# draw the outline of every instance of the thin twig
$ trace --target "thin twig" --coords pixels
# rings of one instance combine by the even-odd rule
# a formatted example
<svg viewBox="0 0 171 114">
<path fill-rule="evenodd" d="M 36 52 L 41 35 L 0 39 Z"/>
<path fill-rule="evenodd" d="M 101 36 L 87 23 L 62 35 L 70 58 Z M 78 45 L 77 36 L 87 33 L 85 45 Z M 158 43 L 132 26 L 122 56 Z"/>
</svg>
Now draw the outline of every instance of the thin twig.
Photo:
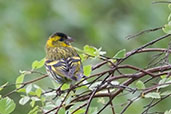
<svg viewBox="0 0 171 114">
<path fill-rule="evenodd" d="M 171 1 L 155 1 L 153 2 L 152 3 L 152 4 L 165 3 L 170 4 L 171 2 Z"/>
<path fill-rule="evenodd" d="M 40 80 L 47 77 L 49 75 L 45 74 L 44 76 L 43 74 L 41 77 L 34 79 L 33 80 L 22 83 L 19 84 L 22 85 L 21 87 L 17 88 L 14 90 L 10 92 L 3 96 L 4 97 L 8 96 L 21 89 L 27 85 Z"/>
<path fill-rule="evenodd" d="M 162 27 L 156 27 L 158 28 L 154 28 L 141 31 L 133 35 L 129 35 L 126 37 L 128 40 L 136 37 L 149 32 L 152 32 L 162 29 Z"/>
</svg>

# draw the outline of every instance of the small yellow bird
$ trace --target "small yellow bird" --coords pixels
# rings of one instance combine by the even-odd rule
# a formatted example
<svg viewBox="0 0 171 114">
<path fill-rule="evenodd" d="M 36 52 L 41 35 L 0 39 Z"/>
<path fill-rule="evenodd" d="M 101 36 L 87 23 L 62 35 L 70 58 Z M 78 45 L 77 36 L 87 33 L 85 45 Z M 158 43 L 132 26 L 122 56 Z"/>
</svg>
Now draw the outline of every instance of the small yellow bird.
<svg viewBox="0 0 171 114">
<path fill-rule="evenodd" d="M 49 37 L 46 43 L 46 48 L 45 46 L 46 52 L 46 57 L 45 64 L 46 70 L 49 76 L 56 81 L 61 84 L 68 83 L 72 84 L 80 80 L 83 76 L 83 69 L 81 61 L 81 59 L 74 48 L 72 47 L 70 43 L 73 41 L 72 38 L 63 33 L 57 32 L 56 32 Z"/>
</svg>

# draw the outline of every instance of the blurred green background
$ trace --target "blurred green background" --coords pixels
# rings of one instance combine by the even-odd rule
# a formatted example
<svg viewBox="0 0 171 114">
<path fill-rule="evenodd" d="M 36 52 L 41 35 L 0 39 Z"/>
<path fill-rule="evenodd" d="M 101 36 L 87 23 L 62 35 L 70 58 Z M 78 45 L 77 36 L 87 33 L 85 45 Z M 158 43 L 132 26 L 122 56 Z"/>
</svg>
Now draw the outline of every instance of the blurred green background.
<svg viewBox="0 0 171 114">
<path fill-rule="evenodd" d="M 92 45 L 98 48 L 101 47 L 107 52 L 107 56 L 113 56 L 118 51 L 125 48 L 128 51 L 142 45 L 143 44 L 154 39 L 159 36 L 165 34 L 161 31 L 144 35 L 137 39 L 131 40 L 127 40 L 125 37 L 130 34 L 135 33 L 141 30 L 157 27 L 164 25 L 167 21 L 167 17 L 170 12 L 166 4 L 152 4 L 152 0 L 0 0 L 0 66 L 1 64 L 0 73 L 0 85 L 6 82 L 15 83 L 16 78 L 19 74 L 19 70 L 27 70 L 31 69 L 31 65 L 34 60 L 38 60 L 42 59 L 45 55 L 44 48 L 45 43 L 49 35 L 57 31 L 65 33 L 73 37 L 75 41 L 73 44 L 74 46 L 82 49 L 85 44 Z M 152 56 L 148 55 L 136 57 L 128 60 L 128 62 L 141 67 L 146 66 L 149 61 L 147 60 Z M 167 47 L 166 40 L 161 42 L 153 47 Z M 18 107 L 14 113 L 19 114 L 22 110 Z M 167 109 L 167 103 L 165 108 L 165 106 L 160 106 L 162 111 Z M 136 108 L 142 109 L 143 107 L 136 106 Z M 26 109 L 23 114 L 29 111 Z M 136 109 L 130 109 L 130 112 L 134 110 Z M 13 97 L 18 98 L 17 95 Z M 116 100 L 117 103 L 120 102 Z"/>
</svg>

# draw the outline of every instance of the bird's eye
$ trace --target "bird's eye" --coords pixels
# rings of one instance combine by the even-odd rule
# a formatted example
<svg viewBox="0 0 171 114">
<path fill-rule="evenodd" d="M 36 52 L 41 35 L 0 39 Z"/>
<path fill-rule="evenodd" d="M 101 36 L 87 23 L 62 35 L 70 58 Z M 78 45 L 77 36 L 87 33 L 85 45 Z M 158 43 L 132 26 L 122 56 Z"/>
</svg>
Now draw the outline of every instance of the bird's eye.
<svg viewBox="0 0 171 114">
<path fill-rule="evenodd" d="M 64 41 L 64 38 L 61 37 L 59 40 L 60 41 Z"/>
</svg>

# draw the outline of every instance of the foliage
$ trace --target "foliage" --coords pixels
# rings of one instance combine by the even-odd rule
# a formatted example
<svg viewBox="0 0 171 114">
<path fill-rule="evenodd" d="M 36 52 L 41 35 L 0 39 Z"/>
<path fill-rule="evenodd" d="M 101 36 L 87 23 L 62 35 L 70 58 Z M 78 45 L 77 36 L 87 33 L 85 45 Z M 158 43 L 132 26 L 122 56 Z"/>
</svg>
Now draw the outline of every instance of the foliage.
<svg viewBox="0 0 171 114">
<path fill-rule="evenodd" d="M 17 110 L 21 105 L 24 107 L 29 106 L 31 110 L 27 111 L 28 114 L 49 113 L 54 113 L 65 114 L 63 113 L 72 114 L 90 113 L 95 114 L 105 112 L 131 113 L 130 109 L 135 107 L 134 104 L 142 100 L 142 101 L 146 102 L 138 106 L 143 108 L 138 112 L 146 113 L 150 112 L 153 107 L 157 112 L 158 110 L 154 107 L 158 104 L 160 105 L 162 100 L 170 98 L 171 94 L 170 87 L 171 83 L 170 70 L 170 44 L 164 43 L 164 48 L 157 48 L 151 47 L 159 43 L 164 39 L 169 39 L 171 31 L 171 23 L 170 21 L 171 13 L 168 17 L 168 23 L 161 27 L 165 35 L 157 38 L 154 40 L 150 39 L 142 42 L 148 42 L 144 45 L 138 43 L 139 47 L 129 51 L 132 45 L 122 47 L 120 43 L 106 42 L 107 45 L 111 43 L 116 45 L 118 51 L 114 53 L 114 49 L 109 46 L 106 51 L 102 51 L 102 48 L 97 48 L 95 46 L 85 45 L 83 49 L 75 48 L 80 54 L 83 63 L 85 64 L 83 70 L 86 77 L 72 86 L 65 84 L 57 92 L 57 88 L 61 86 L 54 81 L 51 89 L 47 89 L 51 83 L 45 81 L 42 85 L 36 82 L 48 77 L 43 71 L 44 59 L 33 61 L 29 70 L 20 71 L 20 75 L 16 79 L 15 85 L 16 85 L 15 90 L 0 96 L 0 114 L 7 114 L 12 113 L 15 109 Z M 75 15 L 73 17 L 66 12 L 59 12 L 58 13 L 58 8 L 64 8 L 62 6 L 56 7 L 54 4 L 52 14 L 57 11 L 59 16 L 64 17 L 69 20 L 64 20 L 68 25 L 66 26 L 73 26 L 77 29 L 85 26 L 89 29 L 85 32 L 91 34 L 92 40 L 99 42 L 93 38 L 97 37 L 106 39 L 114 34 L 112 30 L 105 26 L 110 26 L 110 23 L 103 26 L 103 22 L 98 21 L 99 25 L 94 25 L 94 28 L 89 28 L 89 26 L 94 24 L 88 20 L 83 20 L 88 18 L 91 13 L 87 13 L 87 10 L 95 11 L 94 10 L 81 8 L 86 16 L 80 15 L 74 6 L 70 1 L 65 2 L 59 1 L 62 4 L 67 4 L 67 8 L 75 11 Z M 24 36 L 31 37 L 33 41 L 36 47 L 43 43 L 41 38 L 36 44 L 35 37 L 44 37 L 45 36 L 44 32 L 39 36 L 36 30 L 41 27 L 41 25 L 35 24 L 37 28 L 31 29 L 31 25 L 27 25 L 30 31 L 26 32 Z M 16 92 L 16 93 L 20 94 L 18 103 L 8 96 Z M 46 18 L 48 22 L 54 22 L 49 20 L 48 15 L 47 15 L 36 20 L 30 18 L 26 21 L 30 20 L 34 23 L 38 23 L 40 19 Z M 5 89 L 10 86 L 9 82 L 0 85 L 0 92 L 7 90 Z M 151 60 L 146 58 L 146 52 L 157 54 L 156 58 L 151 56 Z M 166 114 L 171 113 L 170 109 L 162 109 L 161 111 Z M 40 6 L 35 9 L 40 10 L 47 11 Z M 156 29 L 139 32 L 142 34 L 148 31 L 155 31 Z M 37 15 L 30 13 L 31 17 L 36 18 Z M 35 52 L 34 58 L 41 55 Z M 116 27 L 119 33 L 123 31 Z M 105 40 L 100 46 L 101 47 L 105 44 Z M 139 55 L 141 52 L 141 56 L 134 57 L 134 55 Z M 94 18 L 99 18 L 97 13 Z M 109 29 L 110 34 L 105 34 Z M 46 28 L 42 27 L 47 31 L 50 27 Z M 136 61 L 140 61 L 140 64 L 137 64 Z M 52 3 L 56 3 L 58 1 L 52 1 Z M 140 36 L 139 35 L 132 35 L 135 37 Z M 109 49 L 111 54 L 107 53 Z M 141 61 L 140 57 L 145 61 Z M 82 20 L 81 23 L 77 20 Z M 169 3 L 169 9 L 171 7 Z M 31 12 L 28 8 L 28 12 Z M 71 34 L 74 31 L 70 31 Z M 88 41 L 83 43 L 89 43 Z M 27 69 L 26 67 L 21 69 Z M 35 78 L 34 76 L 40 76 Z M 116 106 L 114 100 L 116 100 Z M 108 109 L 107 106 L 111 106 Z M 72 18 L 75 16 L 76 19 Z M 11 4 L 16 4 L 12 2 Z M 83 21 L 85 22 L 83 26 Z M 19 105 L 15 104 L 19 103 Z"/>
<path fill-rule="evenodd" d="M 14 110 L 16 106 L 16 105 L 13 100 L 7 97 L 5 98 L 1 98 L 0 101 L 0 113 L 3 114 L 10 114 L 13 110 L 14 112 Z"/>
</svg>

